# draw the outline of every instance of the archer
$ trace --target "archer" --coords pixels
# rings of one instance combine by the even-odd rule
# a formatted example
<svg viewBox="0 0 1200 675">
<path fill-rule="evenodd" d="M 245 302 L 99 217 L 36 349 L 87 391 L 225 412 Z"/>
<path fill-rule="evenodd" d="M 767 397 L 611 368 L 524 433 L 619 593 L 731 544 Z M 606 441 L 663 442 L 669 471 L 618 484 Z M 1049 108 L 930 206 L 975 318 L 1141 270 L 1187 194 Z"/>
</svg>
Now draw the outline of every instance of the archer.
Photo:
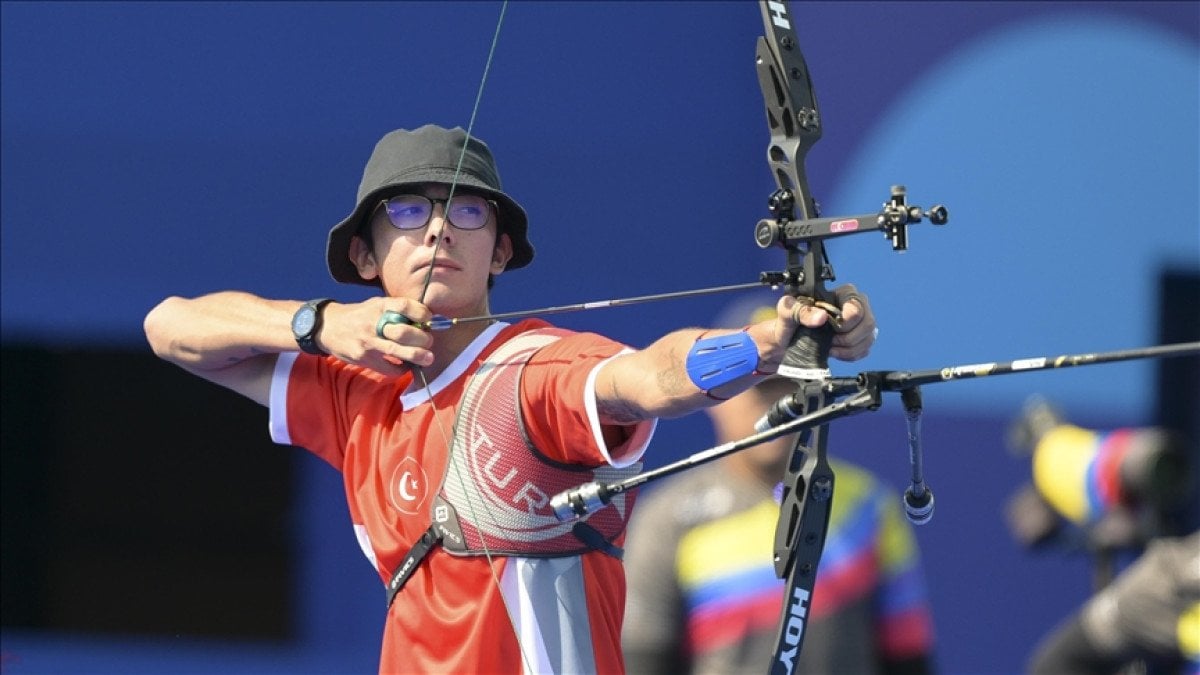
<svg viewBox="0 0 1200 675">
<path fill-rule="evenodd" d="M 489 291 L 496 277 L 533 260 L 525 211 L 502 187 L 489 147 L 462 130 L 427 126 L 390 132 L 377 144 L 366 166 L 353 211 L 329 232 L 328 269 L 337 281 L 377 287 L 382 295 L 360 302 L 273 300 L 231 290 L 191 299 L 168 297 L 146 316 L 145 331 L 156 355 L 268 407 L 273 440 L 304 447 L 342 472 L 357 539 L 389 590 L 379 670 L 439 672 L 621 672 L 620 634 L 625 592 L 620 548 L 634 499 L 631 493 L 578 523 L 561 523 L 544 500 L 532 499 L 593 479 L 611 480 L 635 474 L 658 419 L 686 414 L 734 396 L 776 370 L 797 327 L 829 330 L 832 356 L 850 361 L 865 356 L 874 341 L 875 323 L 868 302 L 849 285 L 836 289 L 830 312 L 786 295 L 777 304 L 777 316 L 739 329 L 676 330 L 638 351 L 599 335 L 569 332 L 539 320 L 466 322 L 430 332 L 433 317 L 487 316 Z"/>
</svg>

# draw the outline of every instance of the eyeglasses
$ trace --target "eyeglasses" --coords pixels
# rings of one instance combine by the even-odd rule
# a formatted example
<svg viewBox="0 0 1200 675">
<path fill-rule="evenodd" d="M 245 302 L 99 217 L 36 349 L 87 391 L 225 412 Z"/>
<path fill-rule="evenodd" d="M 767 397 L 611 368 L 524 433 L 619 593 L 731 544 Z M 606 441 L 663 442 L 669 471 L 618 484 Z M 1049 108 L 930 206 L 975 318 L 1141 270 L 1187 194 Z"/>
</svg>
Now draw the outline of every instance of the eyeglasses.
<svg viewBox="0 0 1200 675">
<path fill-rule="evenodd" d="M 392 226 L 401 230 L 413 230 L 422 229 L 430 222 L 435 204 L 443 205 L 447 219 L 456 229 L 469 230 L 476 230 L 485 226 L 496 206 L 495 202 L 484 197 L 470 194 L 456 195 L 450 200 L 429 198 L 422 195 L 408 194 L 393 197 L 381 202 Z"/>
</svg>

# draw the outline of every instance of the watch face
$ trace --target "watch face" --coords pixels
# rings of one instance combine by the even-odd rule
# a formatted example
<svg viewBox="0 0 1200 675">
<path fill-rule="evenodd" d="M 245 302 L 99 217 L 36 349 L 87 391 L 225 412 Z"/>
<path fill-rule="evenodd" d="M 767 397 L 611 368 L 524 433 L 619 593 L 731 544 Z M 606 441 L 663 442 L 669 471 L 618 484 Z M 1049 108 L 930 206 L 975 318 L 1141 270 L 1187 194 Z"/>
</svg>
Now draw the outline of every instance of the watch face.
<svg viewBox="0 0 1200 675">
<path fill-rule="evenodd" d="M 295 316 L 293 320 L 293 330 L 296 335 L 301 336 L 307 335 L 312 329 L 314 325 L 316 317 L 316 312 L 310 306 L 304 306 Z"/>
</svg>

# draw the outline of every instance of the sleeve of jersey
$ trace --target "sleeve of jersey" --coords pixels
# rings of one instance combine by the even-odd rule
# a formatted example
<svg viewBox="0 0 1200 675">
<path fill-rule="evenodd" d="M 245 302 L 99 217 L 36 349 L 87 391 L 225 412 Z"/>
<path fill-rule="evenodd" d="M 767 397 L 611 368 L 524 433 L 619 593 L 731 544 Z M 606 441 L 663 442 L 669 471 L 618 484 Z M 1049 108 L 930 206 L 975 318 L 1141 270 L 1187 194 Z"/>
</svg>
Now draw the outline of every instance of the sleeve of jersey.
<svg viewBox="0 0 1200 675">
<path fill-rule="evenodd" d="M 640 460 L 653 435 L 658 420 L 650 420 L 628 426 L 607 426 L 600 424 L 595 395 L 595 378 L 600 367 L 608 360 L 629 351 L 627 347 L 596 334 L 580 333 L 567 336 L 539 350 L 528 363 L 523 374 L 521 388 L 526 427 L 535 446 L 553 460 L 573 464 L 627 466 Z"/>
<path fill-rule="evenodd" d="M 303 447 L 338 469 L 342 468 L 353 410 L 357 409 L 356 401 L 363 395 L 363 385 L 371 382 L 362 370 L 335 359 L 292 352 L 281 354 L 277 360 L 271 384 L 269 404 L 269 427 L 271 438 L 276 443 Z"/>
</svg>

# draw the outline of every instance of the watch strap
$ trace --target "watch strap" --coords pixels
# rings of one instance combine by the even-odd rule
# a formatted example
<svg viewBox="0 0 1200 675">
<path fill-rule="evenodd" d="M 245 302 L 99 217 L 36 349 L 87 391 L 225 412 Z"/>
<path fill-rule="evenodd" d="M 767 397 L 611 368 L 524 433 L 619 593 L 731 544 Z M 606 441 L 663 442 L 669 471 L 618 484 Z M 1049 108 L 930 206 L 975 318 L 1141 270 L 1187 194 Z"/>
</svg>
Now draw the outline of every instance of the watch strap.
<svg viewBox="0 0 1200 675">
<path fill-rule="evenodd" d="M 304 333 L 300 333 L 293 329 L 294 336 L 301 351 L 310 354 L 323 356 L 329 354 L 316 345 L 315 338 L 322 325 L 322 311 L 325 305 L 331 302 L 331 298 L 317 298 L 306 302 L 297 313 L 308 310 L 313 311 L 314 319 L 309 330 Z"/>
</svg>

